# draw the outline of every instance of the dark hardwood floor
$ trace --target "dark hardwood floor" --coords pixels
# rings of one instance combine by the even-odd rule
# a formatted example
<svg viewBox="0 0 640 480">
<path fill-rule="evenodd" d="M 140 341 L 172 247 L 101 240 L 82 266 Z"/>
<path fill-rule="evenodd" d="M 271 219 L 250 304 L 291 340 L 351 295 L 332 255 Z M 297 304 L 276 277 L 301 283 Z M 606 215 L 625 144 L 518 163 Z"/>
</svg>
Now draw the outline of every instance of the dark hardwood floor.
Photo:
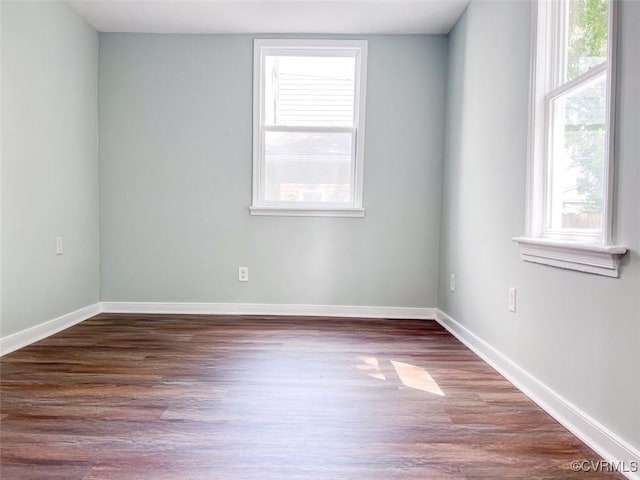
<svg viewBox="0 0 640 480">
<path fill-rule="evenodd" d="M 54 336 L 1 358 L 0 471 L 1 479 L 218 479 L 223 480 L 270 479 L 382 479 L 532 479 L 623 478 L 615 474 L 572 473 L 569 462 L 576 459 L 599 460 L 596 455 L 434 321 L 208 316 L 159 316 L 102 314 Z"/>
</svg>

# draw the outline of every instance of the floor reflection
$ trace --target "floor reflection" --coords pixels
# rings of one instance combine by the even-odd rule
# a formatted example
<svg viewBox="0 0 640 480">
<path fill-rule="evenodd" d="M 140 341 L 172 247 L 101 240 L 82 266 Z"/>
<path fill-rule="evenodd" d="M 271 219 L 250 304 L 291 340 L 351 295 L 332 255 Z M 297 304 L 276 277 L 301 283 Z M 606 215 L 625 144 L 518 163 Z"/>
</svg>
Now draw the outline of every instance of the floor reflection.
<svg viewBox="0 0 640 480">
<path fill-rule="evenodd" d="M 440 396 L 446 396 L 436 382 L 426 369 L 408 363 L 392 360 L 390 362 L 397 376 L 404 386 Z M 354 367 L 361 372 L 373 378 L 385 381 L 388 379 L 383 372 L 380 363 L 376 357 L 370 356 L 360 356 L 356 359 L 360 362 Z"/>
<path fill-rule="evenodd" d="M 405 386 L 441 396 L 444 396 L 444 394 L 436 382 L 428 372 L 424 368 L 415 366 L 407 363 L 395 361 L 392 360 L 391 363 L 400 379 Z"/>
<path fill-rule="evenodd" d="M 363 363 L 356 366 L 356 368 L 371 377 L 382 380 L 386 380 L 385 375 L 381 372 L 379 363 L 376 357 L 366 356 L 362 356 L 357 358 Z"/>
</svg>

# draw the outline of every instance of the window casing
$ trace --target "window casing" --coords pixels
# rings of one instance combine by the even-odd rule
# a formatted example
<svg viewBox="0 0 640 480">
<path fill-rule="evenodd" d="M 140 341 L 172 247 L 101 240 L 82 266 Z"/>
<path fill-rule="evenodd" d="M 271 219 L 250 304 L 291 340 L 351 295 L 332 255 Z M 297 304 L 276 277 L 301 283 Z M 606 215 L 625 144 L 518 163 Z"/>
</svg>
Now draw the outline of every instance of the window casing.
<svg viewBox="0 0 640 480">
<path fill-rule="evenodd" d="M 253 184 L 251 215 L 338 216 L 363 217 L 364 213 L 362 198 L 367 41 L 319 40 L 291 40 L 255 39 L 254 44 L 254 119 Z"/>
<path fill-rule="evenodd" d="M 615 0 L 538 0 L 534 5 L 533 44 L 527 204 L 527 235 L 514 239 L 520 243 L 523 259 L 545 264 L 613 276 L 618 276 L 618 257 L 626 252 L 626 248 L 612 245 L 613 141 L 615 94 L 615 58 L 617 10 Z"/>
</svg>

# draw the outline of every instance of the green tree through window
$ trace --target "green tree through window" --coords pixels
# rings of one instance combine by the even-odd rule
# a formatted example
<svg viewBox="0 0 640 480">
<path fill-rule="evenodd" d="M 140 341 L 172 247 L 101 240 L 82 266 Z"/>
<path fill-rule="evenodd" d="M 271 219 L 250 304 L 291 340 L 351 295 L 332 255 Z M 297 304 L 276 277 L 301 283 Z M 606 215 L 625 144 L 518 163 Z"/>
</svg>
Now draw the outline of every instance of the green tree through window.
<svg viewBox="0 0 640 480">
<path fill-rule="evenodd" d="M 584 196 L 585 202 L 583 208 L 585 212 L 601 212 L 603 205 L 604 160 L 605 156 L 604 146 L 606 134 L 605 130 L 604 105 L 606 94 L 599 88 L 589 88 L 594 93 L 577 96 L 569 114 L 577 121 L 566 124 L 565 147 L 571 158 L 571 166 L 577 171 L 577 192 Z M 607 55 L 608 27 L 608 0 L 570 0 L 568 24 L 567 80 L 571 80 L 606 61 Z"/>
</svg>

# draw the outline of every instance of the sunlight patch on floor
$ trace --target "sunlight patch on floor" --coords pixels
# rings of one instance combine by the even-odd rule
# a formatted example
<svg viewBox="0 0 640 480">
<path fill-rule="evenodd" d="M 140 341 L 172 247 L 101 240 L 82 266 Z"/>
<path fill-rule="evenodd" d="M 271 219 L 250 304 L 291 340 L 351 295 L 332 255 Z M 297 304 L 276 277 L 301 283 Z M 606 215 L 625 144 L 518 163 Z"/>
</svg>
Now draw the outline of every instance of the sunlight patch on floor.
<svg viewBox="0 0 640 480">
<path fill-rule="evenodd" d="M 380 368 L 379 363 L 376 357 L 366 356 L 362 356 L 357 359 L 363 363 L 356 365 L 356 368 L 371 377 L 382 380 L 386 380 L 385 375 L 381 372 Z"/>
<path fill-rule="evenodd" d="M 440 396 L 446 396 L 437 383 L 426 369 L 408 363 L 392 360 L 390 362 L 394 369 L 397 376 L 404 386 Z M 372 356 L 358 356 L 357 359 L 359 363 L 353 366 L 362 373 L 370 377 L 385 381 L 392 381 L 391 377 L 388 379 L 382 371 L 380 363 L 376 357 Z"/>
<path fill-rule="evenodd" d="M 406 363 L 391 360 L 391 363 L 400 379 L 405 386 L 441 396 L 444 396 L 444 394 L 436 382 L 428 372 L 423 368 Z"/>
</svg>

